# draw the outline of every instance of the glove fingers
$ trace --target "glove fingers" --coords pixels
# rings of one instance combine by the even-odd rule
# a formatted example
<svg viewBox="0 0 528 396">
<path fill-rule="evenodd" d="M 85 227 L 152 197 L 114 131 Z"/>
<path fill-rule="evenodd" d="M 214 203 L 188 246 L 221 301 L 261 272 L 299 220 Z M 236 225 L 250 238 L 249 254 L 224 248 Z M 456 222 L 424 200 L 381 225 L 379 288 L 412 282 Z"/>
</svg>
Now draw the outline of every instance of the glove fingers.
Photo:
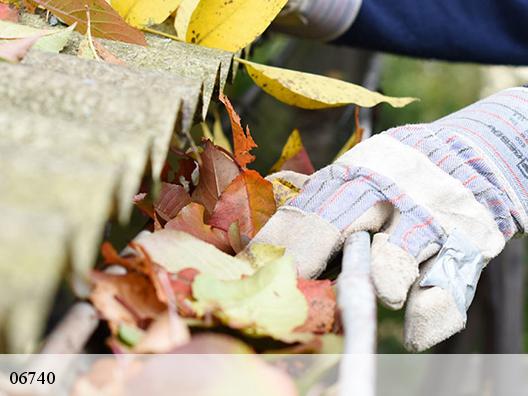
<svg viewBox="0 0 528 396">
<path fill-rule="evenodd" d="M 410 291 L 406 308 L 404 326 L 404 340 L 405 346 L 408 350 L 419 352 L 429 348 L 460 331 L 465 327 L 466 321 L 466 317 L 460 312 L 452 295 L 447 291 L 439 287 L 420 287 L 419 283 L 437 258 L 435 257 L 426 262 L 422 267 L 422 274 L 412 287 Z"/>
<path fill-rule="evenodd" d="M 385 233 L 376 233 L 373 238 L 371 254 L 372 255 L 371 268 L 371 277 L 378 297 L 384 305 L 392 309 L 400 309 L 404 304 L 409 288 L 419 275 L 418 267 L 418 263 L 415 258 L 398 246 L 389 242 L 389 235 Z"/>
<path fill-rule="evenodd" d="M 407 297 L 409 289 L 419 275 L 419 264 L 438 252 L 444 236 L 443 231 L 426 211 L 415 205 L 408 198 L 408 202 L 400 203 L 398 214 L 393 217 L 393 222 L 382 232 L 375 235 L 373 239 L 372 250 L 372 279 L 379 298 L 388 307 L 394 309 L 401 309 Z"/>
</svg>

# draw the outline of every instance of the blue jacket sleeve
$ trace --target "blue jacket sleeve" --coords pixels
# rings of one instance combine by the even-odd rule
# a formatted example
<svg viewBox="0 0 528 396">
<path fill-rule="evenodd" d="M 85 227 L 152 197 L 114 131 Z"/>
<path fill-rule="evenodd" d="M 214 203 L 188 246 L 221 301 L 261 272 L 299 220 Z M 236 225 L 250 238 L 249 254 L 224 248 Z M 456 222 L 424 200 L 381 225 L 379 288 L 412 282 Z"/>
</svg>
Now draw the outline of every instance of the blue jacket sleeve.
<svg viewBox="0 0 528 396">
<path fill-rule="evenodd" d="M 389 52 L 418 57 L 450 60 L 497 64 L 528 65 L 528 0 L 363 0 L 357 19 L 349 30 L 336 41 L 340 43 L 372 50 Z"/>
</svg>

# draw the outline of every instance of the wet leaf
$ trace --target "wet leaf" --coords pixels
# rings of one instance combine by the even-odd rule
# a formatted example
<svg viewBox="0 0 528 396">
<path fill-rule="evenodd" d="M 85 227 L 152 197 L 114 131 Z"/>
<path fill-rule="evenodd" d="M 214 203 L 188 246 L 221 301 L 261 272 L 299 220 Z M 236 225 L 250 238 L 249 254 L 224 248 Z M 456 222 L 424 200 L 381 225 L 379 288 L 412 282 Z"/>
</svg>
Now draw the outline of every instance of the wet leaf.
<svg viewBox="0 0 528 396">
<path fill-rule="evenodd" d="M 310 332 L 320 334 L 326 333 L 331 331 L 333 327 L 336 313 L 336 296 L 335 291 L 330 280 L 311 280 L 299 278 L 297 284 L 300 291 L 304 294 L 309 306 L 307 321 L 295 331 L 302 332 Z"/>
<path fill-rule="evenodd" d="M 249 153 L 252 149 L 258 147 L 252 138 L 248 126 L 244 132 L 244 130 L 241 124 L 240 118 L 234 109 L 228 98 L 221 93 L 219 99 L 225 106 L 229 116 L 231 124 L 234 144 L 234 157 L 238 164 L 243 168 L 248 164 L 254 161 L 256 157 Z"/>
<path fill-rule="evenodd" d="M 127 23 L 134 27 L 139 28 L 162 23 L 178 8 L 182 0 L 111 0 L 111 5 Z"/>
<path fill-rule="evenodd" d="M 265 31 L 287 2 L 287 0 L 201 0 L 194 11 L 190 20 L 186 36 L 186 41 L 213 48 L 223 49 L 227 51 L 236 52 L 246 47 Z"/>
<path fill-rule="evenodd" d="M 306 321 L 308 313 L 308 305 L 303 295 L 297 287 L 296 273 L 292 260 L 287 255 L 268 263 L 258 270 L 254 275 L 239 280 L 225 281 L 220 280 L 208 274 L 200 274 L 196 277 L 192 287 L 193 295 L 197 301 L 196 305 L 197 311 L 202 313 L 211 312 L 229 326 L 253 335 L 261 336 L 268 335 L 280 340 L 290 340 L 295 329 Z"/>
<path fill-rule="evenodd" d="M 115 10 L 104 0 L 36 0 L 34 1 L 70 26 L 77 22 L 76 30 L 85 35 L 87 28 L 87 5 L 89 10 L 91 19 L 91 31 L 94 36 L 97 37 L 120 41 L 144 46 L 147 44 L 143 33 L 127 24 Z"/>
<path fill-rule="evenodd" d="M 214 212 L 208 223 L 227 232 L 231 224 L 237 222 L 240 229 L 241 235 L 253 238 L 262 227 L 275 212 L 276 207 L 271 183 L 260 176 L 256 171 L 250 170 L 245 170 L 225 189 L 215 207 Z"/>
<path fill-rule="evenodd" d="M 219 279 L 239 279 L 244 275 L 251 275 L 254 271 L 250 264 L 244 261 L 231 256 L 223 252 L 212 245 L 202 241 L 196 237 L 180 231 L 165 229 L 154 233 L 143 232 L 136 238 L 135 243 L 145 249 L 153 261 L 172 273 L 176 273 L 187 268 L 193 268 L 204 274 L 208 274 Z"/>
<path fill-rule="evenodd" d="M 202 240 L 215 246 L 219 249 L 228 253 L 233 252 L 227 236 L 226 231 L 218 229 L 206 224 L 204 219 L 205 213 L 205 208 L 201 205 L 197 203 L 190 203 L 179 211 L 178 215 L 173 219 L 168 222 L 165 226 L 166 229 L 170 229 L 182 231 L 192 235 Z"/>
<path fill-rule="evenodd" d="M 204 142 L 204 150 L 201 155 L 202 163 L 200 167 L 200 176 L 198 185 L 192 195 L 192 200 L 201 204 L 205 207 L 208 214 L 212 214 L 221 194 L 240 173 L 240 169 L 233 159 L 230 154 L 214 145 L 209 141 Z"/>
<path fill-rule="evenodd" d="M 267 93 L 284 103 L 306 109 L 319 109 L 337 107 L 354 104 L 364 107 L 372 107 L 380 103 L 385 102 L 395 107 L 402 107 L 418 99 L 405 97 L 400 98 L 386 96 L 351 83 L 323 76 L 264 65 L 244 60 L 238 59 L 245 66 L 248 73 L 255 83 Z"/>
<path fill-rule="evenodd" d="M 109 326 L 113 334 L 117 334 L 120 324 L 124 324 L 135 325 L 141 328 L 145 328 L 151 320 L 155 318 L 166 309 L 166 305 L 160 302 L 157 297 L 156 292 L 149 278 L 139 273 L 130 273 L 123 275 L 116 275 L 95 271 L 92 276 L 94 287 L 90 296 L 90 299 L 103 318 L 108 321 Z"/>
<path fill-rule="evenodd" d="M 303 144 L 299 131 L 294 129 L 283 148 L 280 158 L 273 166 L 269 172 L 277 172 L 281 170 L 288 170 L 309 175 L 313 173 L 315 170 Z"/>
</svg>

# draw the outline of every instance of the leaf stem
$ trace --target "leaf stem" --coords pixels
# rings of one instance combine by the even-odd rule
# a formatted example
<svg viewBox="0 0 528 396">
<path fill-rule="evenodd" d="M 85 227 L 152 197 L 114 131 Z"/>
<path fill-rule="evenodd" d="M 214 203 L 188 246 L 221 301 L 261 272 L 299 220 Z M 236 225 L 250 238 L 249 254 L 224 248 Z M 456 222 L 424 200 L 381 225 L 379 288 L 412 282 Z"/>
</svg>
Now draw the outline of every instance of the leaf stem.
<svg viewBox="0 0 528 396">
<path fill-rule="evenodd" d="M 93 39 L 91 33 L 91 22 L 89 6 L 85 5 L 86 12 L 87 16 L 87 28 L 86 32 L 88 40 L 89 46 L 96 60 L 101 61 L 103 60 L 99 57 L 99 56 L 95 48 L 93 43 Z"/>
<path fill-rule="evenodd" d="M 146 32 L 169 38 L 176 41 L 181 42 L 186 42 L 174 35 L 146 27 L 143 27 L 142 30 Z"/>
</svg>

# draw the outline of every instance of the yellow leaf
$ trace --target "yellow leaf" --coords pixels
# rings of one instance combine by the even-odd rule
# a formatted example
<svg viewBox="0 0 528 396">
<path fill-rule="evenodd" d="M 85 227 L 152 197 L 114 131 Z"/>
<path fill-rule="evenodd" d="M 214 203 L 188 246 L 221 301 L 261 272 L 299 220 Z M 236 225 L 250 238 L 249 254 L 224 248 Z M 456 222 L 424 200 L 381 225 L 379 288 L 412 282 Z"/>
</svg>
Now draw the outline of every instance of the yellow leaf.
<svg viewBox="0 0 528 396">
<path fill-rule="evenodd" d="M 214 138 L 212 133 L 211 130 L 206 122 L 202 122 L 201 124 L 202 132 L 204 138 L 209 140 L 213 142 L 214 144 Z"/>
<path fill-rule="evenodd" d="M 182 0 L 112 0 L 111 5 L 127 23 L 136 28 L 142 28 L 151 25 L 162 23 L 178 8 Z"/>
<path fill-rule="evenodd" d="M 278 161 L 274 164 L 270 170 L 270 172 L 276 172 L 280 171 L 283 164 L 289 159 L 293 157 L 297 154 L 304 148 L 303 145 L 300 134 L 298 129 L 294 129 L 290 135 L 284 147 L 283 147 L 281 155 Z"/>
<path fill-rule="evenodd" d="M 178 7 L 174 22 L 174 27 L 177 33 L 178 38 L 185 40 L 188 30 L 189 23 L 192 15 L 198 4 L 200 0 L 181 0 L 181 4 Z"/>
<path fill-rule="evenodd" d="M 287 2 L 287 0 L 201 0 L 192 14 L 186 34 L 186 41 L 213 48 L 223 49 L 227 51 L 236 52 L 247 46 L 266 30 Z"/>
<path fill-rule="evenodd" d="M 215 109 L 213 112 L 214 120 L 213 129 L 214 143 L 219 146 L 231 153 L 233 153 L 233 151 L 229 140 L 226 136 L 223 130 L 222 125 L 221 118 L 219 112 Z"/>
<path fill-rule="evenodd" d="M 214 109 L 213 114 L 215 119 L 213 126 L 213 132 L 205 121 L 201 123 L 203 137 L 210 140 L 217 146 L 221 147 L 227 151 L 233 153 L 231 145 L 228 139 L 225 135 L 221 124 L 221 120 L 219 112 Z"/>
<path fill-rule="evenodd" d="M 292 199 L 296 197 L 300 193 L 300 189 L 288 181 L 284 179 L 280 178 L 276 178 L 271 181 L 273 188 L 274 197 L 276 202 L 277 207 L 283 206 Z"/>
<path fill-rule="evenodd" d="M 298 130 L 294 129 L 290 135 L 284 147 L 283 147 L 281 155 L 279 159 L 270 170 L 270 172 L 277 172 L 283 170 L 289 170 L 305 174 L 312 174 L 315 170 L 310 160 L 302 142 L 301 136 Z"/>
<path fill-rule="evenodd" d="M 354 104 L 364 107 L 371 107 L 383 102 L 387 103 L 395 107 L 402 107 L 418 99 L 405 97 L 400 98 L 386 96 L 351 83 L 317 75 L 280 68 L 263 65 L 237 58 L 238 61 L 244 64 L 248 73 L 256 84 L 266 92 L 284 103 L 306 109 L 319 109 L 337 107 Z"/>
</svg>

